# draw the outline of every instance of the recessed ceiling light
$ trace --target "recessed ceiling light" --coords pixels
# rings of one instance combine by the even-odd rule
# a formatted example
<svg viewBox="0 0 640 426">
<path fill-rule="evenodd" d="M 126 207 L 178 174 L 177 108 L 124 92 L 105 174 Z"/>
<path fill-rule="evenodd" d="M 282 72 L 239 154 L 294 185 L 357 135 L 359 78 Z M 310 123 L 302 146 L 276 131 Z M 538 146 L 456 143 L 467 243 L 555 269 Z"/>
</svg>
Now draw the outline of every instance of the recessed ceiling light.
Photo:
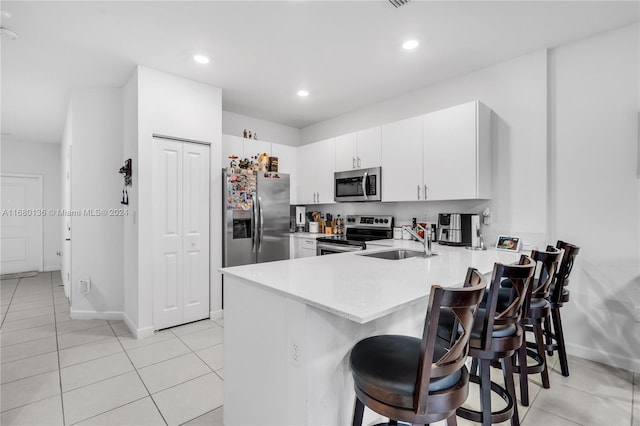
<svg viewBox="0 0 640 426">
<path fill-rule="evenodd" d="M 309 95 L 309 92 L 306 90 L 299 90 L 297 93 L 297 95 L 301 97 L 305 97 Z"/>
<path fill-rule="evenodd" d="M 402 46 L 405 50 L 411 50 L 416 48 L 419 44 L 420 43 L 416 40 L 409 40 L 405 42 L 404 42 Z"/>
<path fill-rule="evenodd" d="M 193 58 L 197 63 L 204 64 L 208 64 L 210 61 L 208 57 L 203 55 L 194 55 Z"/>
</svg>

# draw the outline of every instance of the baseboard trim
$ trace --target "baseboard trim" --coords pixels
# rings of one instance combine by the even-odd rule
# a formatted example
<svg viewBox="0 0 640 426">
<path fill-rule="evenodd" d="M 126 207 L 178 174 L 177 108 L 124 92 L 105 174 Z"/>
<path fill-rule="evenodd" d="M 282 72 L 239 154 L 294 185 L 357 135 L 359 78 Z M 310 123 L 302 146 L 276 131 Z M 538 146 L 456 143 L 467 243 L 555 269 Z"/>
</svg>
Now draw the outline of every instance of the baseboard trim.
<svg viewBox="0 0 640 426">
<path fill-rule="evenodd" d="M 123 320 L 123 312 L 115 311 L 106 311 L 102 312 L 94 311 L 81 311 L 70 309 L 70 318 L 72 319 L 85 320 L 89 319 L 110 320 Z"/>
<path fill-rule="evenodd" d="M 604 352 L 591 348 L 569 343 L 566 343 L 567 353 L 574 356 L 587 359 L 630 371 L 640 373 L 640 359 L 614 354 Z"/>
<path fill-rule="evenodd" d="M 133 323 L 126 313 L 123 313 L 123 320 L 129 329 L 133 336 L 137 339 L 143 339 L 149 337 L 153 335 L 155 331 L 153 327 L 149 327 L 138 329 Z"/>
<path fill-rule="evenodd" d="M 43 268 L 43 272 L 49 272 L 60 271 L 61 269 L 62 268 L 58 265 L 53 265 L 55 266 L 46 266 Z"/>
<path fill-rule="evenodd" d="M 210 319 L 212 320 L 219 319 L 223 319 L 223 314 L 224 312 L 221 308 L 220 310 L 212 311 L 210 313 Z"/>
</svg>

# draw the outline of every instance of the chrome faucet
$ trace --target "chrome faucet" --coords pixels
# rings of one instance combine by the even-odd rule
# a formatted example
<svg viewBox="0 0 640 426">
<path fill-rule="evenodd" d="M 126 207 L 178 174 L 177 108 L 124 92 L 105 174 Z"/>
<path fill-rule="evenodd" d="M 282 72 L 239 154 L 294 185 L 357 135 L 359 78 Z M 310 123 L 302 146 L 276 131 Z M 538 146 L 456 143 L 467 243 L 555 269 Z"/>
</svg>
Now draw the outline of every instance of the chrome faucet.
<svg viewBox="0 0 640 426">
<path fill-rule="evenodd" d="M 416 224 L 416 227 L 424 232 L 424 237 L 422 237 L 413 229 L 407 227 L 406 229 L 408 233 L 414 237 L 417 241 L 422 243 L 424 248 L 424 257 L 430 257 L 434 255 L 432 251 L 432 239 L 430 226 L 429 229 L 423 227 L 419 224 Z"/>
</svg>

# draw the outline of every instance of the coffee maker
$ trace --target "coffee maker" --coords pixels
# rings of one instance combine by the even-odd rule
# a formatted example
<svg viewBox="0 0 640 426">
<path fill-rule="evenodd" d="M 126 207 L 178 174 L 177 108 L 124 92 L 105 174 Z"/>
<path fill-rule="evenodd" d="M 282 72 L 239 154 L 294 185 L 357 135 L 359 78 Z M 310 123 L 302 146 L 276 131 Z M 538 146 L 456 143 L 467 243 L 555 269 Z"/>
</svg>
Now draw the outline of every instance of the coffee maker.
<svg viewBox="0 0 640 426">
<path fill-rule="evenodd" d="M 480 222 L 479 215 L 475 214 L 443 213 L 438 214 L 438 225 L 437 242 L 443 245 L 460 246 L 475 246 L 480 244 L 477 242 L 478 236 L 477 230 Z"/>
</svg>

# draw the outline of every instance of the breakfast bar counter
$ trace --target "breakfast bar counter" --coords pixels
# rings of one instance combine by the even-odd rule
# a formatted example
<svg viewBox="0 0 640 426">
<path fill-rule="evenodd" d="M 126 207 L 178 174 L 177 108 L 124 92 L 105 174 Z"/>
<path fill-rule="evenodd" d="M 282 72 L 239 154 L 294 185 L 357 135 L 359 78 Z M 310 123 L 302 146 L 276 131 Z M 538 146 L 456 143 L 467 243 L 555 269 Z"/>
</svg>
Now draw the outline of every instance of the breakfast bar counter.
<svg viewBox="0 0 640 426">
<path fill-rule="evenodd" d="M 435 257 L 395 260 L 379 259 L 363 255 L 397 248 L 422 250 L 422 245 L 414 241 L 390 240 L 368 245 L 370 250 L 226 268 L 220 269 L 224 276 L 225 344 L 225 425 L 341 425 L 350 423 L 355 395 L 348 362 L 350 348 L 361 339 L 372 335 L 391 334 L 421 335 L 430 287 L 434 284 L 445 286 L 459 286 L 463 281 L 468 267 L 474 267 L 484 274 L 490 273 L 495 262 L 512 263 L 518 260 L 518 254 L 493 250 L 477 251 L 434 245 Z M 373 413 L 367 411 L 365 421 L 378 419 Z"/>
</svg>

